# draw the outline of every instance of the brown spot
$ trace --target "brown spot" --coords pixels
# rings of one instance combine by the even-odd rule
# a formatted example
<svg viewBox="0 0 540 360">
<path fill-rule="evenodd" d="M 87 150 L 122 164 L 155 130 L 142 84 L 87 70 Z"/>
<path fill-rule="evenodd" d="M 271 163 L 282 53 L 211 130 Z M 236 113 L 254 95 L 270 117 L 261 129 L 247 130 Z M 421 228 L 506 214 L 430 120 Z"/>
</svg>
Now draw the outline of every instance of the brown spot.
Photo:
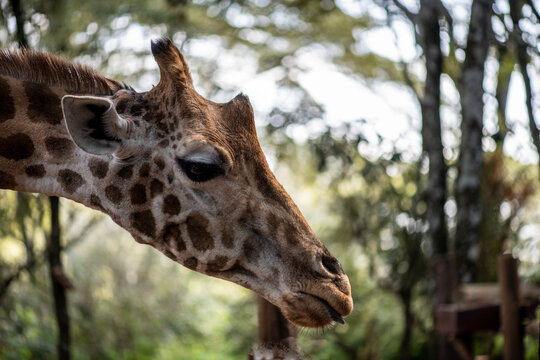
<svg viewBox="0 0 540 360">
<path fill-rule="evenodd" d="M 0 171 L 0 188 L 5 189 L 14 189 L 16 185 L 16 182 L 14 177 L 10 174 Z"/>
<path fill-rule="evenodd" d="M 93 194 L 90 197 L 90 205 L 96 208 L 103 210 L 105 210 L 101 203 L 101 201 L 99 197 L 97 195 Z"/>
<path fill-rule="evenodd" d="M 11 119 L 15 117 L 15 111 L 14 100 L 10 93 L 10 87 L 6 80 L 0 77 L 0 123 L 4 122 Z"/>
<path fill-rule="evenodd" d="M 63 169 L 58 172 L 58 181 L 62 186 L 63 190 L 68 193 L 72 193 L 76 191 L 79 187 L 86 183 L 82 176 L 75 172 L 67 169 Z"/>
<path fill-rule="evenodd" d="M 164 133 L 164 137 L 168 132 L 168 128 L 166 123 L 159 121 L 157 124 L 158 129 L 163 133 Z M 157 115 L 155 118 L 156 119 L 158 119 Z"/>
<path fill-rule="evenodd" d="M 142 177 L 148 177 L 150 173 L 150 165 L 149 163 L 145 163 L 140 167 L 139 172 L 139 176 Z"/>
<path fill-rule="evenodd" d="M 278 218 L 273 212 L 269 212 L 267 215 L 267 225 L 270 232 L 276 232 L 280 229 L 279 228 L 280 223 Z"/>
<path fill-rule="evenodd" d="M 300 231 L 291 223 L 289 221 L 285 226 L 285 240 L 286 240 L 288 244 L 294 246 L 300 243 L 301 235 Z"/>
<path fill-rule="evenodd" d="M 125 165 L 119 170 L 117 174 L 120 178 L 125 179 L 130 179 L 133 174 L 133 165 Z"/>
<path fill-rule="evenodd" d="M 165 164 L 164 160 L 160 157 L 156 157 L 154 160 L 154 163 L 158 166 L 159 170 L 163 170 L 165 168 Z"/>
<path fill-rule="evenodd" d="M 160 181 L 156 179 L 153 179 L 150 185 L 150 187 L 151 197 L 153 198 L 163 192 L 163 183 Z"/>
<path fill-rule="evenodd" d="M 72 141 L 66 138 L 52 137 L 46 137 L 45 140 L 45 146 L 47 151 L 54 157 L 59 158 L 69 156 L 73 149 L 73 145 Z"/>
<path fill-rule="evenodd" d="M 130 197 L 132 204 L 144 204 L 147 200 L 146 193 L 146 189 L 144 185 L 142 184 L 135 184 L 130 190 Z"/>
<path fill-rule="evenodd" d="M 28 176 L 34 178 L 42 178 L 46 173 L 46 171 L 43 165 L 33 165 L 26 167 L 25 172 L 27 175 Z"/>
<path fill-rule="evenodd" d="M 172 215 L 176 215 L 180 212 L 181 208 L 181 206 L 180 202 L 176 196 L 172 195 L 168 195 L 164 198 L 163 207 L 163 212 L 166 214 Z"/>
<path fill-rule="evenodd" d="M 142 115 L 143 109 L 142 105 L 138 104 L 133 104 L 130 110 L 131 115 L 135 117 L 138 117 Z"/>
<path fill-rule="evenodd" d="M 181 140 L 182 136 L 182 133 L 180 132 L 178 132 L 176 136 L 177 140 Z"/>
<path fill-rule="evenodd" d="M 28 82 L 24 82 L 23 87 L 24 85 L 25 92 L 29 102 L 27 113 L 28 118 L 35 122 L 46 122 L 53 125 L 61 123 L 62 118 L 62 114 L 59 97 L 49 88 L 43 85 Z"/>
<path fill-rule="evenodd" d="M 93 176 L 97 178 L 102 179 L 106 177 L 108 170 L 109 166 L 107 162 L 101 159 L 97 158 L 93 158 L 89 160 L 88 165 Z"/>
<path fill-rule="evenodd" d="M 229 227 L 225 227 L 222 232 L 222 242 L 225 247 L 231 249 L 234 247 L 234 236 L 233 229 L 232 231 Z"/>
<path fill-rule="evenodd" d="M 161 249 L 161 250 L 164 254 L 165 255 L 172 260 L 175 261 L 177 260 L 177 258 L 172 252 L 167 249 Z"/>
<path fill-rule="evenodd" d="M 220 271 L 224 270 L 227 265 L 229 260 L 227 257 L 223 256 L 216 256 L 216 258 L 215 258 L 208 263 L 207 266 L 206 270 L 212 272 Z"/>
<path fill-rule="evenodd" d="M 112 185 L 110 185 L 105 188 L 105 194 L 108 200 L 115 204 L 117 204 L 121 201 L 122 197 L 122 193 L 120 189 L 116 186 Z"/>
<path fill-rule="evenodd" d="M 243 248 L 244 255 L 246 259 L 250 262 L 256 262 L 259 257 L 259 253 L 257 245 L 257 240 L 254 238 L 249 238 L 245 240 Z"/>
<path fill-rule="evenodd" d="M 205 251 L 214 248 L 214 241 L 207 229 L 208 224 L 208 220 L 200 214 L 196 213 L 191 213 L 186 220 L 187 228 L 190 237 L 194 248 L 200 251 Z"/>
<path fill-rule="evenodd" d="M 171 184 L 172 184 L 172 183 L 174 179 L 174 173 L 171 171 L 167 176 L 168 183 Z"/>
<path fill-rule="evenodd" d="M 191 257 L 187 259 L 186 259 L 183 264 L 186 267 L 193 270 L 196 270 L 198 263 L 197 259 L 195 257 Z"/>
<path fill-rule="evenodd" d="M 0 156 L 4 157 L 11 160 L 20 160 L 28 158 L 33 155 L 35 149 L 32 140 L 28 135 L 19 133 L 8 136 L 7 138 L 0 138 Z"/>
<path fill-rule="evenodd" d="M 131 217 L 132 226 L 137 230 L 143 234 L 149 237 L 154 237 L 156 228 L 154 218 L 152 212 L 149 210 L 145 210 L 140 212 L 132 212 Z"/>
<path fill-rule="evenodd" d="M 167 147 L 169 144 L 169 140 L 165 139 L 161 141 L 160 141 L 158 145 L 163 148 Z"/>
<path fill-rule="evenodd" d="M 153 122 L 154 120 L 154 116 L 152 112 L 151 111 L 147 111 L 143 116 L 144 117 L 142 117 L 144 121 L 149 122 Z"/>
<path fill-rule="evenodd" d="M 186 250 L 186 246 L 181 236 L 181 231 L 179 225 L 171 223 L 166 226 L 164 233 L 164 241 L 169 247 L 174 248 L 180 252 Z"/>
</svg>

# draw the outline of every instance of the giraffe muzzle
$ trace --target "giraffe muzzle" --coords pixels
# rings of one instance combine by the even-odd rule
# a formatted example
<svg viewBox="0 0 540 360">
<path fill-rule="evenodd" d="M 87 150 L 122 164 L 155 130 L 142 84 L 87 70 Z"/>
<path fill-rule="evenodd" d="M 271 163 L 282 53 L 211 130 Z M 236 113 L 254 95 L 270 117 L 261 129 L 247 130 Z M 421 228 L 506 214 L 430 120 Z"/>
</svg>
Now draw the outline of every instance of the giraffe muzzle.
<svg viewBox="0 0 540 360">
<path fill-rule="evenodd" d="M 284 294 L 281 301 L 278 305 L 281 309 L 284 316 L 295 325 L 304 327 L 319 328 L 331 326 L 337 323 L 344 324 L 345 322 L 344 317 L 348 316 L 352 311 L 353 307 L 353 302 L 350 290 L 350 286 L 348 286 L 345 292 L 335 284 L 331 282 L 323 282 L 310 286 L 304 290 Z"/>
</svg>

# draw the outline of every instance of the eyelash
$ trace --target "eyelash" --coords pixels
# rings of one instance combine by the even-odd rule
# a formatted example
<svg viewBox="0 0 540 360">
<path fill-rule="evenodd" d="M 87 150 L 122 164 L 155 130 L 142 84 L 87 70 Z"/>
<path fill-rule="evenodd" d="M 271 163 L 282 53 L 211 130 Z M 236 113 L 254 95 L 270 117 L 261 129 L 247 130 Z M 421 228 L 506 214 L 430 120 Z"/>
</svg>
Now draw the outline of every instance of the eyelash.
<svg viewBox="0 0 540 360">
<path fill-rule="evenodd" d="M 205 182 L 224 174 L 224 171 L 222 167 L 218 165 L 201 162 L 185 160 L 178 158 L 176 160 L 180 168 L 187 177 L 191 180 L 195 182 Z"/>
</svg>

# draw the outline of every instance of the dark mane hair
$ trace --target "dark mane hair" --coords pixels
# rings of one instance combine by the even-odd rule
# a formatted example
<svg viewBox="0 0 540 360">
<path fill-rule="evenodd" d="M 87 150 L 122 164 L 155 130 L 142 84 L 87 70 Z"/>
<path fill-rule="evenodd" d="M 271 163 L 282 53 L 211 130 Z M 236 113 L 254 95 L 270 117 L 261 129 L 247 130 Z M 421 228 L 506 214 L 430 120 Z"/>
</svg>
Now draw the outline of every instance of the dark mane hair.
<svg viewBox="0 0 540 360">
<path fill-rule="evenodd" d="M 89 67 L 72 63 L 72 62 L 57 56 L 42 51 L 24 50 L 14 50 L 0 49 L 0 75 L 13 77 L 21 80 L 28 81 L 45 85 L 52 87 L 59 87 L 69 92 L 78 93 L 83 93 L 97 95 L 112 95 L 118 90 L 131 88 L 125 84 L 109 79 L 99 74 L 93 69 Z"/>
</svg>

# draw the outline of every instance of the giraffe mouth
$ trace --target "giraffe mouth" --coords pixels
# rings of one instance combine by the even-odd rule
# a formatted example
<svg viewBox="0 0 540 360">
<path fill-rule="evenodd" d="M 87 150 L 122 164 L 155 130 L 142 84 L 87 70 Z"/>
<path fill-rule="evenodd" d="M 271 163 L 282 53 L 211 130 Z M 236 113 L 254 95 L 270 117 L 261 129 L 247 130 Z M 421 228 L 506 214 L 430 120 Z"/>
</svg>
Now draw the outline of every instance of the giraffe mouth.
<svg viewBox="0 0 540 360">
<path fill-rule="evenodd" d="M 335 325 L 336 323 L 345 324 L 344 317 L 352 312 L 352 298 L 347 294 L 329 291 L 312 293 L 310 292 L 300 291 L 298 292 L 284 294 L 278 306 L 279 306 L 283 314 L 289 321 L 298 326 L 314 328 L 323 328 Z"/>
<path fill-rule="evenodd" d="M 328 315 L 329 313 L 331 319 L 336 322 L 341 324 L 345 324 L 345 320 L 344 320 L 342 315 L 335 309 L 325 300 L 317 296 L 310 294 L 302 292 L 301 293 L 316 300 L 320 302 L 328 312 Z"/>
</svg>

